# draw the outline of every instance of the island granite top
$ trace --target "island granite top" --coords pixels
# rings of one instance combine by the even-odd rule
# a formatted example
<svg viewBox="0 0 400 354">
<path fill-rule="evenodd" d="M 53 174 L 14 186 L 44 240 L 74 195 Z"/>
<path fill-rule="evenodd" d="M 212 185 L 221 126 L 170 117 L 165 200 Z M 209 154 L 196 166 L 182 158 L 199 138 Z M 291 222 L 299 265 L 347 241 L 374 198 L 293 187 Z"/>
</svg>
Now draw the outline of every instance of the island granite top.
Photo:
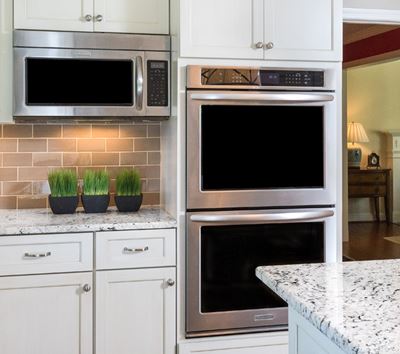
<svg viewBox="0 0 400 354">
<path fill-rule="evenodd" d="M 295 310 L 346 353 L 369 354 L 400 354 L 400 260 L 376 261 L 351 262 L 335 264 L 318 264 L 258 267 L 256 271 L 257 276 L 269 287 L 280 296 Z"/>
<path fill-rule="evenodd" d="M 112 231 L 122 230 L 145 229 L 172 228 L 176 227 L 176 220 L 167 213 L 158 207 L 142 207 L 137 213 L 120 213 L 111 207 L 107 213 L 97 214 L 87 214 L 81 211 L 71 215 L 55 215 L 48 209 L 5 210 L 0 210 L 0 236 L 34 234 L 64 233 L 79 232 Z"/>
</svg>

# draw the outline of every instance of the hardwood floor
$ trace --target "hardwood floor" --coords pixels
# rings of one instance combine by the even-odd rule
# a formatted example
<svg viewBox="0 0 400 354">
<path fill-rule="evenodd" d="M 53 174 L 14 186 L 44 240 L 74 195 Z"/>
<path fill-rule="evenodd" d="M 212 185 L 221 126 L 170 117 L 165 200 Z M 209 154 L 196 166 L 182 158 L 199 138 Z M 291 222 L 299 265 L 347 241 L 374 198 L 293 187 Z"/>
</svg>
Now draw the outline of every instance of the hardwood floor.
<svg viewBox="0 0 400 354">
<path fill-rule="evenodd" d="M 353 222 L 349 224 L 349 242 L 343 243 L 343 253 L 344 257 L 354 260 L 363 260 L 386 259 L 400 258 L 400 245 L 386 240 L 383 237 L 400 236 L 400 225 L 392 224 L 387 224 L 384 222 Z"/>
</svg>

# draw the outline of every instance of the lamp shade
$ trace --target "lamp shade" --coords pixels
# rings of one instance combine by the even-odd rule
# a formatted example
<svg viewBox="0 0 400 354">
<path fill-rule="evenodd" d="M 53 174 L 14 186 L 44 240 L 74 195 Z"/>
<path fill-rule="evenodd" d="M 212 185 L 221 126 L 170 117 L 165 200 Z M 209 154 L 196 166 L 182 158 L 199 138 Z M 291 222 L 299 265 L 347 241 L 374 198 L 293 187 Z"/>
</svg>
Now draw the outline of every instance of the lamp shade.
<svg viewBox="0 0 400 354">
<path fill-rule="evenodd" d="M 353 122 L 348 124 L 347 131 L 347 138 L 348 142 L 355 143 L 365 143 L 369 142 L 369 139 L 363 126 L 361 123 L 357 123 Z"/>
</svg>

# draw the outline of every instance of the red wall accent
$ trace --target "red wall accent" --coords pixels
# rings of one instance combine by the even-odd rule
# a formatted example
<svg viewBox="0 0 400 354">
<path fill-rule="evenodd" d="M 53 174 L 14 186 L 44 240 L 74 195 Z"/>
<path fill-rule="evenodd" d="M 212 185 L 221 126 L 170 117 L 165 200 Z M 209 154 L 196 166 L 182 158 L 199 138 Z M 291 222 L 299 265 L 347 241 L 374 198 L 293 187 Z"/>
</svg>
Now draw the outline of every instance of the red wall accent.
<svg viewBox="0 0 400 354">
<path fill-rule="evenodd" d="M 400 28 L 386 32 L 358 41 L 348 44 L 344 46 L 343 59 L 345 63 L 386 53 L 398 50 L 400 50 Z"/>
</svg>

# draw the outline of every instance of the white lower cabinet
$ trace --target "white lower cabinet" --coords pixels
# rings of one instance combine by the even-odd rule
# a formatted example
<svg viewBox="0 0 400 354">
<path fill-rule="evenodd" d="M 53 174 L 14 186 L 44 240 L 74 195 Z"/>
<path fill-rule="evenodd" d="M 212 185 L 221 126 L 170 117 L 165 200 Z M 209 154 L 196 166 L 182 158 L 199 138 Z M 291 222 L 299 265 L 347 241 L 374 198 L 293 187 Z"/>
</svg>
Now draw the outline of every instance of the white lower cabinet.
<svg viewBox="0 0 400 354">
<path fill-rule="evenodd" d="M 178 354 L 288 354 L 288 332 L 272 332 L 270 333 L 266 333 L 250 335 L 227 336 L 223 337 L 209 338 L 194 340 L 190 340 L 184 343 L 179 344 Z"/>
<path fill-rule="evenodd" d="M 4 277 L 0 277 L 0 354 L 92 354 L 92 294 L 91 290 L 92 282 L 92 273 L 76 273 L 74 274 L 63 274 Z"/>
<path fill-rule="evenodd" d="M 176 335 L 175 331 L 176 323 L 175 268 L 162 268 L 125 270 L 98 271 L 96 275 L 96 354 L 175 354 Z"/>
</svg>

